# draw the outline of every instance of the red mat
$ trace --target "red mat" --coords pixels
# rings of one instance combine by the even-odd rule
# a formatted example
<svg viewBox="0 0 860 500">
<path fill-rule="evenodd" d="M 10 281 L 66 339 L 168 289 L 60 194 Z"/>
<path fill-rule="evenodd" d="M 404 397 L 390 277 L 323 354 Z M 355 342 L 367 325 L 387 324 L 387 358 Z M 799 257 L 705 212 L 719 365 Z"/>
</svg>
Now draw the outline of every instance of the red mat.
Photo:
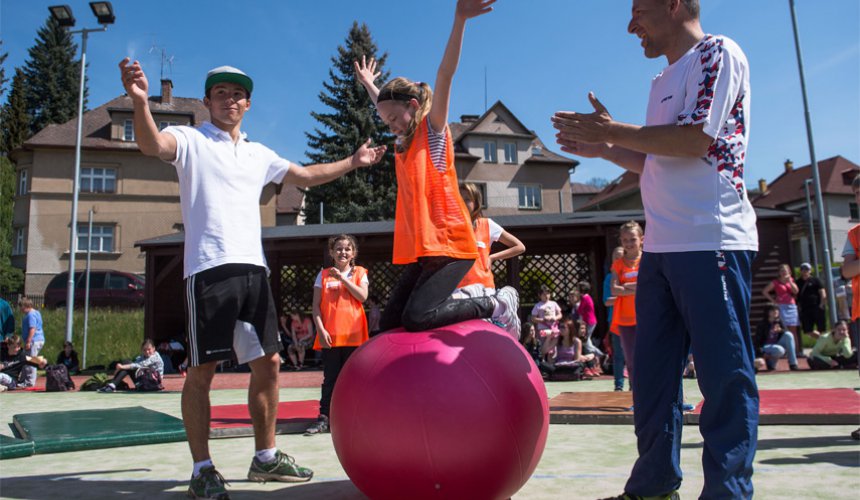
<svg viewBox="0 0 860 500">
<path fill-rule="evenodd" d="M 759 391 L 760 397 L 760 423 L 773 425 L 800 424 L 848 424 L 855 425 L 860 423 L 860 394 L 849 388 L 834 388 L 830 389 L 761 390 Z M 702 401 L 688 417 L 688 423 L 697 423 L 704 401 Z"/>
<path fill-rule="evenodd" d="M 244 437 L 253 435 L 253 430 L 250 415 L 246 404 L 212 406 L 211 413 L 210 436 L 214 438 L 221 437 Z M 276 424 L 276 434 L 291 434 L 302 433 L 317 419 L 319 412 L 319 400 L 305 400 L 301 401 L 279 402 Z"/>
</svg>

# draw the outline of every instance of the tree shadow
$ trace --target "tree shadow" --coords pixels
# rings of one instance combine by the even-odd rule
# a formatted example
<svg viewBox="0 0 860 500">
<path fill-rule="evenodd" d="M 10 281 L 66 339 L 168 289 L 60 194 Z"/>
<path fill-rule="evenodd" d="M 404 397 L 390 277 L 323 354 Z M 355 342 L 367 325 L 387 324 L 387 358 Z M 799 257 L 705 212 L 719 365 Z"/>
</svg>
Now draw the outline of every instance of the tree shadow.
<svg viewBox="0 0 860 500">
<path fill-rule="evenodd" d="M 124 498 L 131 499 L 173 498 L 186 498 L 187 481 L 168 480 L 102 479 L 88 480 L 85 476 L 147 471 L 150 469 L 136 469 L 92 471 L 76 473 L 21 477 L 6 477 L 2 479 L 2 498 L 35 500 L 76 499 Z M 288 495 L 291 499 L 308 500 L 324 499 L 343 500 L 368 500 L 349 480 L 322 481 L 290 486 L 276 483 L 268 483 L 265 490 L 247 490 L 242 487 L 253 483 L 243 480 L 230 482 L 228 489 L 231 495 L 245 499 L 259 500 Z"/>
<path fill-rule="evenodd" d="M 830 452 L 814 453 L 793 457 L 785 457 L 763 460 L 759 463 L 770 465 L 806 465 L 822 463 L 829 463 L 834 465 L 843 467 L 860 468 L 860 460 L 856 451 L 843 451 L 839 452 Z"/>
</svg>

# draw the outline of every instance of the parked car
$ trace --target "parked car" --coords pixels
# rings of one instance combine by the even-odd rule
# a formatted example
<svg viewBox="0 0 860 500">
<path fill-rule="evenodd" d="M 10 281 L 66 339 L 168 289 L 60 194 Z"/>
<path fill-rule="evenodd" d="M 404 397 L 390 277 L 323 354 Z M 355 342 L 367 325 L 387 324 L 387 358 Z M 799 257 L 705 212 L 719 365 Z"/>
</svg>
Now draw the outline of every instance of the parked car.
<svg viewBox="0 0 860 500">
<path fill-rule="evenodd" d="M 144 293 L 145 283 L 144 279 L 134 274 L 115 270 L 90 270 L 89 303 L 90 307 L 110 307 L 127 308 L 142 307 L 144 302 Z M 49 308 L 66 306 L 68 281 L 68 272 L 64 272 L 55 276 L 50 282 L 45 291 L 45 306 Z M 83 307 L 85 300 L 86 277 L 84 271 L 76 271 L 75 276 L 75 307 Z"/>
</svg>

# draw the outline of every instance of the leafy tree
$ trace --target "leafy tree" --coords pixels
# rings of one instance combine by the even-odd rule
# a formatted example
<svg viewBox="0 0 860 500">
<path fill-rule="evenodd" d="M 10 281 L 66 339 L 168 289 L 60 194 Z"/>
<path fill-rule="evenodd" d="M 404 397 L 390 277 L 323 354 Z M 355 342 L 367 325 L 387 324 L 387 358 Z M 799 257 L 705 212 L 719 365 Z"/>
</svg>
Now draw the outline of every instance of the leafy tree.
<svg viewBox="0 0 860 500">
<path fill-rule="evenodd" d="M 30 116 L 27 112 L 26 100 L 27 88 L 27 81 L 23 71 L 17 67 L 12 83 L 7 103 L 0 110 L 0 122 L 4 123 L 0 134 L 0 153 L 7 154 L 22 144 L 30 134 Z"/>
<path fill-rule="evenodd" d="M 354 75 L 353 61 L 365 56 L 369 59 L 376 56 L 382 82 L 388 78 L 388 73 L 382 70 L 387 54 L 377 57 L 377 48 L 366 25 L 354 22 L 343 46 L 338 46 L 337 55 L 332 57 L 333 66 L 329 71 L 330 81 L 323 83 L 324 89 L 319 95 L 320 102 L 329 108 L 330 112 L 312 112 L 311 115 L 323 126 L 307 134 L 309 150 L 306 154 L 312 163 L 332 162 L 350 155 L 370 137 L 374 144 L 390 144 L 393 138 L 377 115 L 373 103 Z M 308 223 L 319 223 L 319 205 L 324 203 L 324 222 L 354 222 L 393 219 L 396 195 L 396 181 L 393 155 L 386 155 L 386 159 L 374 166 L 355 170 L 337 180 L 324 185 L 311 188 L 306 191 L 304 214 Z"/>
<path fill-rule="evenodd" d="M 592 186 L 597 188 L 602 189 L 609 185 L 610 181 L 604 178 L 594 177 L 585 182 L 585 185 Z"/>
<path fill-rule="evenodd" d="M 24 65 L 24 70 L 27 80 L 27 111 L 31 118 L 30 127 L 31 136 L 49 124 L 56 123 L 64 123 L 75 117 L 77 113 L 80 78 L 80 60 L 75 59 L 77 47 L 68 31 L 58 25 L 57 21 L 49 16 L 45 24 L 37 33 L 36 44 L 28 50 L 29 58 Z"/>
<path fill-rule="evenodd" d="M 15 184 L 15 171 L 14 166 L 6 156 L 0 156 L 0 291 L 20 291 L 24 281 L 23 272 L 19 269 L 11 266 L 12 237 L 12 215 Z"/>
</svg>

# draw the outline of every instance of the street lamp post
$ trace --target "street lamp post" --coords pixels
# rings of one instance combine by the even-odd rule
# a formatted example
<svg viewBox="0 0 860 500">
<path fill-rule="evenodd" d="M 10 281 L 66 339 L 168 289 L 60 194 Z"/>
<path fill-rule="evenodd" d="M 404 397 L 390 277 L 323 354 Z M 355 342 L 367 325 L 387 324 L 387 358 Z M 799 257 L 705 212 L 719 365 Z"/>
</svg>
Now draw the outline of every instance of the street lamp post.
<svg viewBox="0 0 860 500">
<path fill-rule="evenodd" d="M 77 219 L 82 133 L 83 106 L 85 86 L 86 56 L 86 49 L 88 34 L 92 32 L 102 32 L 107 30 L 107 26 L 114 23 L 115 19 L 112 7 L 110 2 L 90 2 L 90 6 L 98 21 L 103 26 L 100 28 L 69 31 L 71 35 L 80 33 L 82 35 L 81 70 L 79 92 L 74 172 L 73 182 L 69 255 L 69 265 L 66 307 L 67 307 L 65 340 L 71 342 L 73 330 L 73 315 L 75 292 L 75 260 L 77 248 Z M 51 15 L 61 27 L 70 28 L 74 26 L 76 21 L 68 4 L 48 7 Z"/>
<path fill-rule="evenodd" d="M 794 0 L 789 0 L 790 10 L 797 56 L 807 134 L 809 151 L 810 151 L 813 184 L 816 200 L 817 210 L 821 228 L 821 236 L 823 255 L 824 274 L 830 312 L 830 324 L 834 325 L 837 320 L 837 313 L 833 281 L 831 270 L 832 262 L 830 254 L 830 243 L 824 209 L 818 164 L 815 153 L 810 113 L 806 89 L 803 63 L 795 10 Z"/>
<path fill-rule="evenodd" d="M 812 179 L 806 179 L 804 182 L 806 202 L 807 216 L 811 245 L 814 269 L 815 269 L 817 274 L 821 272 L 830 272 L 825 268 L 819 272 L 819 264 L 813 214 L 811 205 L 810 194 L 810 184 L 812 183 Z"/>
</svg>

